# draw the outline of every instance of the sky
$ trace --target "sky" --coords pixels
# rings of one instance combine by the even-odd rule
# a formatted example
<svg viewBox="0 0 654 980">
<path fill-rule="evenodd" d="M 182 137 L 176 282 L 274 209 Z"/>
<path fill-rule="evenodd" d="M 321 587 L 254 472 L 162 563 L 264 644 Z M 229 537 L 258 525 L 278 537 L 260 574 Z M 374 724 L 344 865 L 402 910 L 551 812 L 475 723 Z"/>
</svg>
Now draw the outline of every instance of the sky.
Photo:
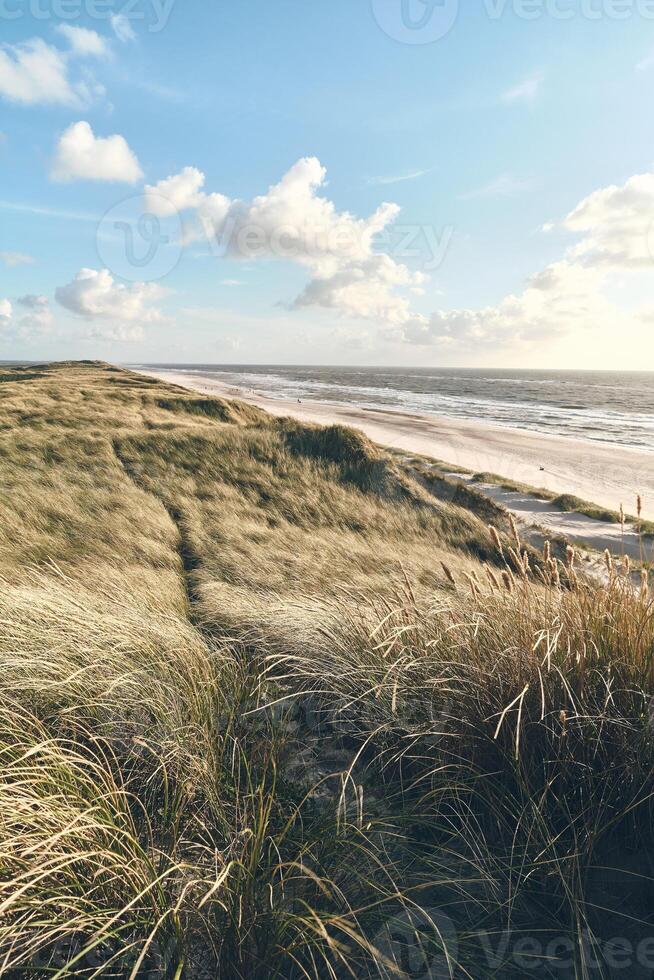
<svg viewBox="0 0 654 980">
<path fill-rule="evenodd" d="M 654 119 L 654 0 L 343 0 L 341 0 L 0 0 L 0 359 L 98 358 L 129 363 L 346 364 L 597 369 L 654 369 Z"/>
</svg>

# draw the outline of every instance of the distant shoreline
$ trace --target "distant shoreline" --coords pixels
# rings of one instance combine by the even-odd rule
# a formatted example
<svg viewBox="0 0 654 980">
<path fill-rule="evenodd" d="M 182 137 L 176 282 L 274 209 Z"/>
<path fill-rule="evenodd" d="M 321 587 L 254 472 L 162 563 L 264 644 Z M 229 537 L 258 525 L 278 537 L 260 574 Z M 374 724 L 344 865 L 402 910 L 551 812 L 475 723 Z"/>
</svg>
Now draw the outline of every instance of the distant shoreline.
<svg viewBox="0 0 654 980">
<path fill-rule="evenodd" d="M 627 511 L 634 511 L 636 494 L 643 495 L 643 516 L 654 521 L 654 454 L 629 448 L 471 421 L 311 400 L 301 402 L 259 394 L 254 391 L 173 369 L 139 369 L 137 373 L 167 381 L 197 392 L 242 400 L 256 405 L 277 416 L 289 416 L 305 422 L 346 425 L 359 429 L 375 442 L 413 454 L 425 455 L 474 472 L 491 472 L 512 480 L 559 493 L 570 493 L 614 510 L 622 503 Z"/>
</svg>

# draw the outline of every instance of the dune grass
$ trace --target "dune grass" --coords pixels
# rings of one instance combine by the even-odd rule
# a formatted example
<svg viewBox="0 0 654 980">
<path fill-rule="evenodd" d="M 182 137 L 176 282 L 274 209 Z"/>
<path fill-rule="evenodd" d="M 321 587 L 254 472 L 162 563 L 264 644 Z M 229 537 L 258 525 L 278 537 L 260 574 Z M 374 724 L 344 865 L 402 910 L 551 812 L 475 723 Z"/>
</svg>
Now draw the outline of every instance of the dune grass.
<svg viewBox="0 0 654 980">
<path fill-rule="evenodd" d="M 619 951 L 634 977 L 644 976 L 654 928 L 654 848 L 651 813 L 654 784 L 654 608 L 646 575 L 640 590 L 608 559 L 608 583 L 599 587 L 583 580 L 571 551 L 567 564 L 525 550 L 512 527 L 491 530 L 460 499 L 437 498 L 395 466 L 392 458 L 349 429 L 302 426 L 235 402 L 206 399 L 107 365 L 88 363 L 13 370 L 0 385 L 0 464 L 5 492 L 0 500 L 0 975 L 14 977 L 326 978 L 449 977 L 609 977 Z"/>
<path fill-rule="evenodd" d="M 494 484 L 508 491 L 522 493 L 550 501 L 555 508 L 565 513 L 578 513 L 589 517 L 595 520 L 615 524 L 620 524 L 624 521 L 637 527 L 642 535 L 649 537 L 654 536 L 654 522 L 648 521 L 638 516 L 627 514 L 621 515 L 619 511 L 615 511 L 584 500 L 572 494 L 557 494 L 544 488 L 537 489 L 529 485 L 509 480 L 492 473 L 484 472 L 473 475 L 473 482 L 480 483 Z"/>
</svg>

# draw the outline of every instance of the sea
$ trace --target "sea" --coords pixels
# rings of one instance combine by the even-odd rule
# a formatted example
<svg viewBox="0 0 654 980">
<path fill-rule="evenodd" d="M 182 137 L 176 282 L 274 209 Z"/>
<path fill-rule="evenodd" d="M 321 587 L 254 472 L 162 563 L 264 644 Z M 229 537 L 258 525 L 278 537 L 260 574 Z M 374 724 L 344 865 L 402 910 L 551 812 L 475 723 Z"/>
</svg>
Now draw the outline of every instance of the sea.
<svg viewBox="0 0 654 980">
<path fill-rule="evenodd" d="M 132 367 L 175 370 L 197 380 L 204 378 L 251 390 L 263 395 L 292 400 L 319 401 L 406 413 L 464 419 L 500 426 L 560 435 L 654 452 L 654 372 L 634 372 L 362 367 L 242 365 L 151 364 Z"/>
</svg>

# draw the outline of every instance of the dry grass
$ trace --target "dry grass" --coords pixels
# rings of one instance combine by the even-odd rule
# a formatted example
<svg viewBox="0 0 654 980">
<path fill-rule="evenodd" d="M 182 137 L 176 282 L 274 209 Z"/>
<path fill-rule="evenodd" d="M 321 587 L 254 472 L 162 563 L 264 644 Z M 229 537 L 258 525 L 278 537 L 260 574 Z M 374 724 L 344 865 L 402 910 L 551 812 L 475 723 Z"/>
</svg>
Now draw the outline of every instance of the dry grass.
<svg viewBox="0 0 654 980">
<path fill-rule="evenodd" d="M 436 499 L 398 470 L 389 457 L 349 430 L 305 427 L 233 402 L 207 399 L 103 365 L 77 364 L 9 372 L 0 379 L 1 553 L 0 613 L 0 976 L 379 978 L 411 974 L 398 966 L 406 944 L 426 975 L 478 978 L 538 976 L 611 977 L 605 942 L 618 934 L 635 947 L 652 936 L 652 848 L 654 611 L 647 581 L 639 594 L 621 570 L 612 569 L 607 587 L 590 586 L 550 558 L 525 560 L 519 540 L 491 533 L 466 507 Z M 547 952 L 547 942 L 571 942 L 568 967 Z M 533 962 L 526 968 L 515 943 L 530 940 Z"/>
<path fill-rule="evenodd" d="M 595 520 L 615 524 L 627 523 L 637 527 L 642 535 L 648 537 L 654 536 L 654 522 L 644 520 L 640 515 L 629 515 L 619 511 L 615 511 L 584 500 L 572 494 L 557 494 L 544 488 L 537 488 L 523 483 L 512 481 L 492 473 L 482 472 L 474 475 L 473 480 L 477 483 L 493 484 L 499 486 L 508 491 L 522 493 L 541 499 L 550 501 L 555 508 L 565 513 L 578 513 L 589 517 Z"/>
</svg>

